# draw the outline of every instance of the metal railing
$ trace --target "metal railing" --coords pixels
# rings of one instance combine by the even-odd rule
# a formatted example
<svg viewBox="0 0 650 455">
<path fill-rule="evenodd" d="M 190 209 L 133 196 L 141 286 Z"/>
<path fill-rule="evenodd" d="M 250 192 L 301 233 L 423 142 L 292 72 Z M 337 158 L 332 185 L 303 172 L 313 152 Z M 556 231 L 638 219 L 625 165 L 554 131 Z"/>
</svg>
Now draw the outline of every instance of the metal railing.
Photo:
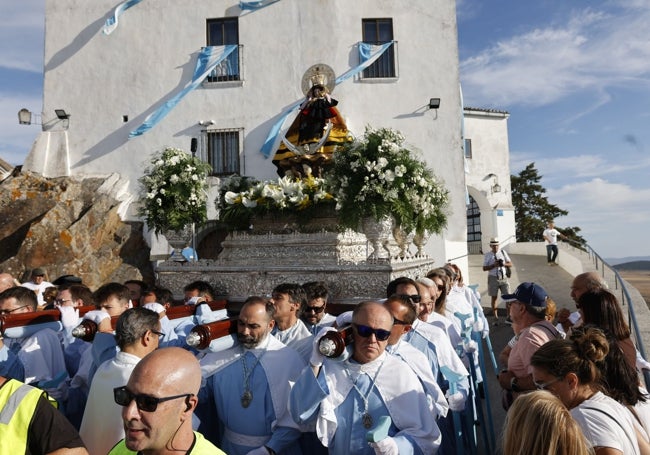
<svg viewBox="0 0 650 455">
<path fill-rule="evenodd" d="M 612 292 L 620 290 L 620 301 L 622 308 L 627 306 L 628 324 L 633 334 L 637 350 L 643 358 L 647 360 L 645 349 L 634 307 L 633 301 L 623 279 L 617 270 L 605 261 L 590 245 L 568 240 L 564 241 L 577 249 L 583 250 L 589 257 L 595 268 L 601 275 L 604 280 L 606 278 L 605 273 L 606 268 L 614 276 Z M 643 369 L 642 372 L 646 388 L 650 387 L 650 371 Z"/>
</svg>

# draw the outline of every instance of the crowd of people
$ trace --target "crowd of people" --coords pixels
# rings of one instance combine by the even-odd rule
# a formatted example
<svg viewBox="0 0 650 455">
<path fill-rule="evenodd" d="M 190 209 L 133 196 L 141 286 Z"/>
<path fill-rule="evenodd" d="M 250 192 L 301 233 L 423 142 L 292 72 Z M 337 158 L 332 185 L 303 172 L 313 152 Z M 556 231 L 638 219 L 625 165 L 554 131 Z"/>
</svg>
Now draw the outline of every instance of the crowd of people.
<svg viewBox="0 0 650 455">
<path fill-rule="evenodd" d="M 64 276 L 48 283 L 44 269 L 35 269 L 23 284 L 7 274 L 0 274 L 0 314 L 5 320 L 32 319 L 33 323 L 4 328 L 0 342 L 0 453 L 161 454 L 171 453 L 264 455 L 269 454 L 452 454 L 476 451 L 474 436 L 485 371 L 480 348 L 490 329 L 477 292 L 465 284 L 460 268 L 449 263 L 416 279 L 401 276 L 386 284 L 386 295 L 345 307 L 331 304 L 325 282 L 278 283 L 268 296 L 250 296 L 238 308 L 216 309 L 209 304 L 217 298 L 209 282 L 196 281 L 175 292 L 137 280 L 107 283 L 92 291 L 75 276 Z M 514 337 L 498 356 L 503 368 L 497 378 L 503 390 L 502 404 L 508 411 L 502 442 L 503 454 L 650 454 L 650 406 L 637 371 L 648 366 L 635 349 L 619 303 L 596 273 L 576 276 L 570 291 L 578 310 L 556 318 L 556 305 L 538 283 L 521 283 L 514 292 L 501 290 Z M 232 330 L 201 351 L 185 343 L 196 324 L 207 324 L 224 319 L 232 320 Z M 512 264 L 507 254 L 499 263 L 497 242 L 484 269 L 489 272 Z M 324 339 L 341 339 L 345 346 L 334 355 L 321 347 Z M 191 308 L 187 316 L 175 318 L 173 307 Z M 38 313 L 59 315 L 55 319 L 37 320 Z"/>
</svg>

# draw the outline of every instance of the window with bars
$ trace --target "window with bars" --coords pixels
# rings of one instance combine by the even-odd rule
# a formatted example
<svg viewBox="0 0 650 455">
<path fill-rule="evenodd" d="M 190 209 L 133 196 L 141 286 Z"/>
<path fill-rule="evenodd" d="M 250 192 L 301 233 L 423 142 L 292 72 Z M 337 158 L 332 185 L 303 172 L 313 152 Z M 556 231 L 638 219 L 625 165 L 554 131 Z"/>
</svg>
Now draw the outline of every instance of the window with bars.
<svg viewBox="0 0 650 455">
<path fill-rule="evenodd" d="M 212 175 L 221 176 L 235 174 L 240 174 L 240 157 L 241 145 L 240 141 L 242 129 L 224 129 L 222 130 L 210 130 L 206 132 L 206 139 L 208 163 L 212 166 Z"/>
<path fill-rule="evenodd" d="M 471 159 L 472 157 L 472 144 L 471 139 L 464 139 L 464 150 L 465 158 Z"/>
<path fill-rule="evenodd" d="M 391 18 L 380 18 L 378 19 L 362 19 L 362 27 L 363 41 L 370 44 L 380 45 L 393 40 L 393 24 Z M 363 71 L 363 78 L 395 78 L 397 75 L 395 60 L 395 45 L 388 48 L 375 62 Z"/>
<path fill-rule="evenodd" d="M 211 19 L 207 20 L 207 46 L 217 46 L 234 44 L 239 46 L 228 57 L 218 64 L 211 74 L 207 78 L 208 82 L 236 81 L 241 80 L 241 54 L 242 49 L 239 44 L 238 31 L 238 18 L 234 17 L 227 18 Z"/>
</svg>

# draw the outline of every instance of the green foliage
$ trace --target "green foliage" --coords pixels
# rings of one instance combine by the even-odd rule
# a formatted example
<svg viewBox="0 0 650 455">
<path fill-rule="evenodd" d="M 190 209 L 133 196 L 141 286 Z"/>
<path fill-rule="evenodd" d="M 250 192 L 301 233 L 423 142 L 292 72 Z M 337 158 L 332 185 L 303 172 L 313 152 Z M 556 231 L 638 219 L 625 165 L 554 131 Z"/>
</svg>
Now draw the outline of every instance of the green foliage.
<svg viewBox="0 0 650 455">
<path fill-rule="evenodd" d="M 368 126 L 363 137 L 348 144 L 334 154 L 334 165 L 327 175 L 328 188 L 336 200 L 336 209 L 342 226 L 358 230 L 364 218 L 369 217 L 379 220 L 389 214 L 405 232 L 415 231 L 420 233 L 424 231 L 439 232 L 445 227 L 447 222 L 448 192 L 423 162 L 414 157 L 413 153 L 404 146 L 404 138 L 400 132 L 387 128 L 383 128 L 375 130 Z"/>
<path fill-rule="evenodd" d="M 515 211 L 517 241 L 523 242 L 536 242 L 542 240 L 542 233 L 546 227 L 547 222 L 561 216 L 568 215 L 568 211 L 561 209 L 556 205 L 549 202 L 545 195 L 546 190 L 540 183 L 542 178 L 535 167 L 534 162 L 529 164 L 517 175 L 511 175 L 512 201 Z M 557 228 L 576 245 L 585 245 L 585 240 L 578 234 L 581 228 L 577 227 Z"/>
<path fill-rule="evenodd" d="M 142 205 L 139 214 L 145 218 L 148 226 L 154 229 L 156 233 L 172 230 L 181 230 L 186 226 L 194 222 L 200 224 L 206 221 L 207 217 L 206 201 L 207 197 L 207 177 L 211 169 L 210 165 L 182 150 L 174 148 L 167 148 L 152 157 L 151 164 L 139 180 L 142 187 L 141 192 Z"/>
</svg>

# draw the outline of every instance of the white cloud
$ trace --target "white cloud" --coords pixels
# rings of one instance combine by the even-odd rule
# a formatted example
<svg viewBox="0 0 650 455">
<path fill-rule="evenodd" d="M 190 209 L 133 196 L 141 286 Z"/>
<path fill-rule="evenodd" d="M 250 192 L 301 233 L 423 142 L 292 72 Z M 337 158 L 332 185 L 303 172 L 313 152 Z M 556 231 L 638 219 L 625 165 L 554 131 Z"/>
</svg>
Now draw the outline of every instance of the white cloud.
<svg viewBox="0 0 650 455">
<path fill-rule="evenodd" d="M 0 69 L 5 68 L 24 70 L 41 73 L 42 69 L 44 33 L 44 20 L 45 0 L 7 0 L 0 2 Z"/>
<path fill-rule="evenodd" d="M 502 41 L 461 63 L 461 71 L 463 86 L 472 104 L 541 106 L 558 101 L 568 94 L 587 90 L 597 98 L 596 106 L 607 100 L 607 89 L 613 87 L 650 86 L 648 79 L 650 72 L 650 42 L 647 38 L 647 31 L 650 18 L 650 4 L 640 2 L 636 5 L 628 4 L 626 9 L 607 11 L 592 8 L 576 12 L 563 23 L 533 29 L 526 33 Z"/>
<path fill-rule="evenodd" d="M 601 256 L 612 257 L 634 256 L 647 253 L 647 244 L 636 244 L 625 239 L 643 239 L 647 237 L 647 231 L 650 224 L 650 188 L 637 189 L 625 184 L 612 183 L 600 178 L 595 178 L 589 181 L 565 185 L 560 188 L 547 188 L 547 195 L 550 201 L 561 208 L 569 211 L 569 215 L 557 220 L 559 226 L 579 226 L 582 230 L 582 234 L 588 242 Z"/>
<path fill-rule="evenodd" d="M 591 155 L 585 154 L 572 156 L 535 158 L 529 153 L 512 154 L 510 162 L 512 173 L 517 173 L 530 163 L 535 161 L 535 167 L 543 177 L 544 181 L 560 179 L 564 181 L 613 175 L 619 175 L 633 171 L 638 171 L 650 167 L 650 157 L 642 156 L 633 156 L 624 160 L 618 155 L 614 154 L 606 158 L 600 155 Z"/>
</svg>

